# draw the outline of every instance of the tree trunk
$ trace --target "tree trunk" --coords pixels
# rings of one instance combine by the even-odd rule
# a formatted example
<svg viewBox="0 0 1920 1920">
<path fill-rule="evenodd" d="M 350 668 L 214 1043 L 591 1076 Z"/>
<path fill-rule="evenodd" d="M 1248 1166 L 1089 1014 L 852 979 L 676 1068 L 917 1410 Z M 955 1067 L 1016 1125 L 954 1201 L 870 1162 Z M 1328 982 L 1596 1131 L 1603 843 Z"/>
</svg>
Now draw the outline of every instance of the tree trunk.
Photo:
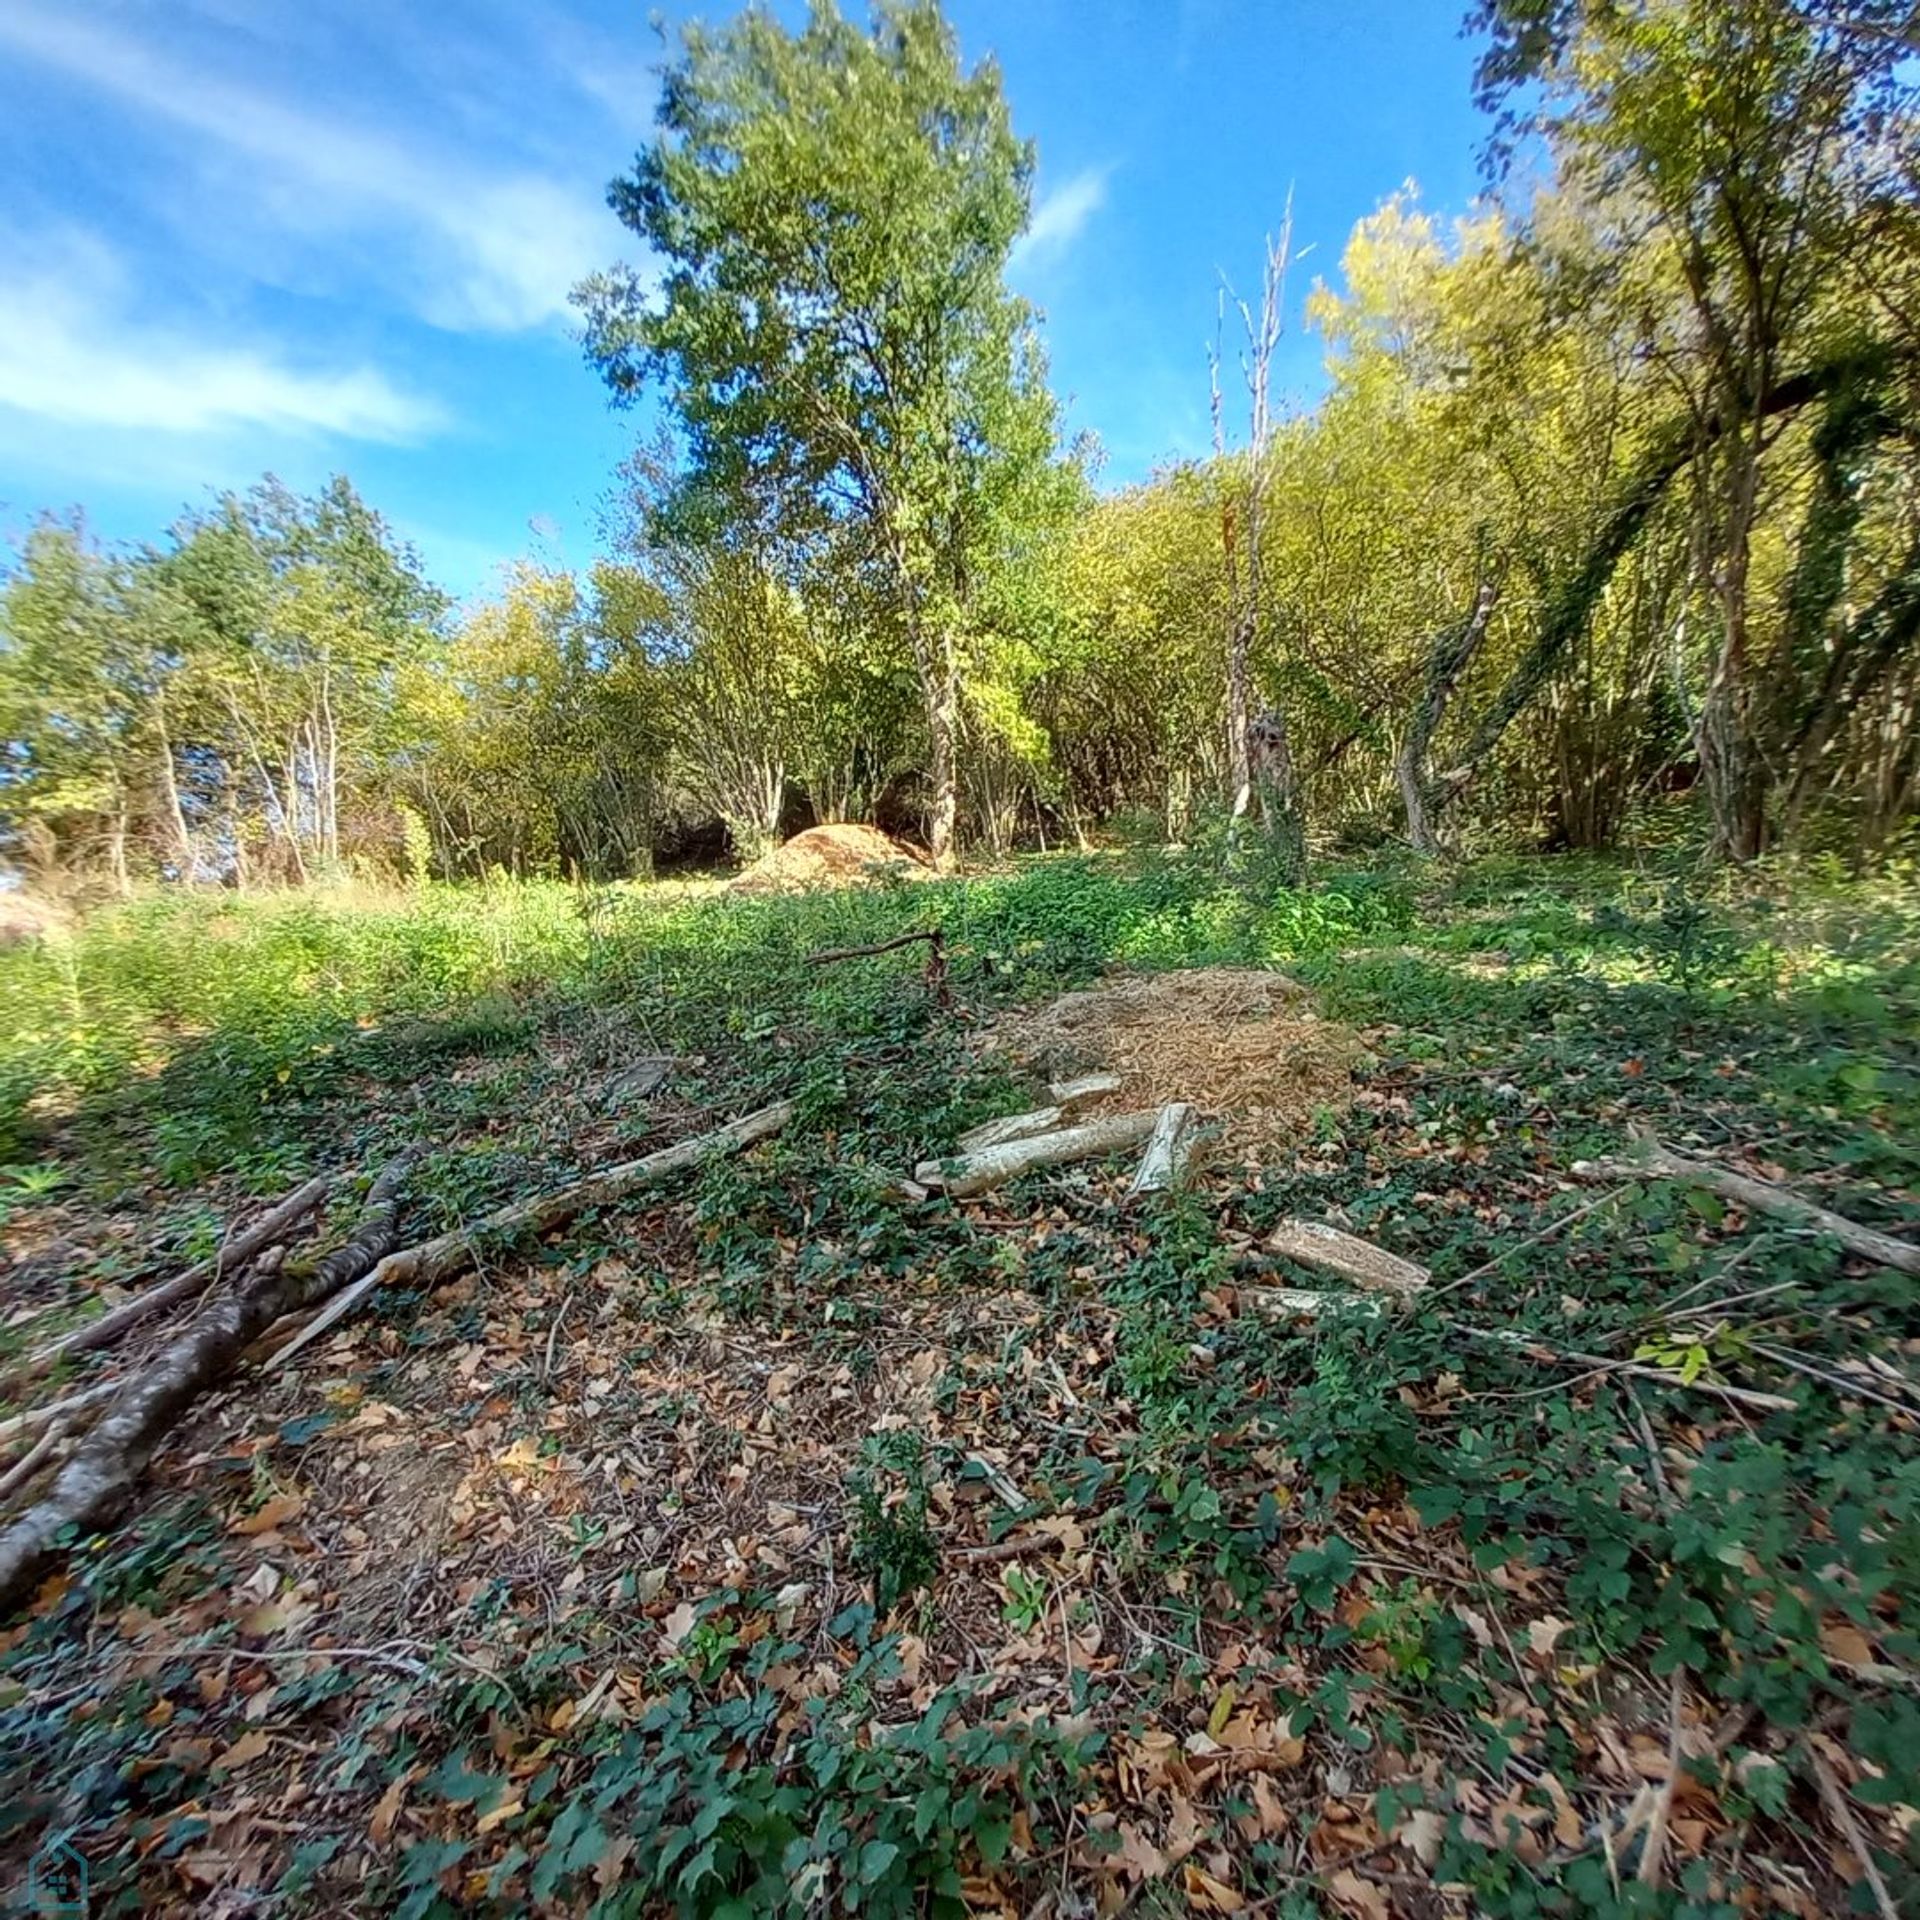
<svg viewBox="0 0 1920 1920">
<path fill-rule="evenodd" d="M 197 869 L 197 859 L 192 838 L 186 824 L 174 764 L 170 735 L 166 725 L 164 701 L 157 708 L 160 754 L 163 788 L 171 825 L 177 841 L 180 879 L 183 883 L 192 882 Z"/>
<path fill-rule="evenodd" d="M 934 653 L 923 676 L 929 734 L 932 799 L 928 819 L 928 847 L 934 866 L 943 869 L 949 864 L 958 812 L 958 679 L 951 641 L 943 634 L 934 644 Z"/>
<path fill-rule="evenodd" d="M 1751 682 L 1748 612 L 1752 528 L 1757 507 L 1759 447 L 1757 421 L 1750 440 L 1743 434 L 1729 436 L 1726 516 L 1719 558 L 1710 575 L 1722 615 L 1722 640 L 1699 715 L 1697 747 L 1715 826 L 1715 852 L 1738 863 L 1753 860 L 1764 850 L 1766 818 L 1766 777 L 1755 729 L 1755 696 Z"/>
<path fill-rule="evenodd" d="M 1396 759 L 1395 770 L 1407 816 L 1409 842 L 1417 852 L 1431 856 L 1440 850 L 1429 816 L 1427 784 L 1427 755 L 1458 685 L 1484 642 L 1498 597 L 1498 587 L 1490 581 L 1481 584 L 1467 621 L 1449 626 L 1437 636 L 1432 647 L 1422 696 Z"/>
<path fill-rule="evenodd" d="M 1282 883 L 1293 888 L 1305 882 L 1307 861 L 1303 812 L 1284 714 L 1272 708 L 1259 716 L 1248 729 L 1252 782 L 1258 796 L 1263 828 L 1277 861 Z"/>
</svg>

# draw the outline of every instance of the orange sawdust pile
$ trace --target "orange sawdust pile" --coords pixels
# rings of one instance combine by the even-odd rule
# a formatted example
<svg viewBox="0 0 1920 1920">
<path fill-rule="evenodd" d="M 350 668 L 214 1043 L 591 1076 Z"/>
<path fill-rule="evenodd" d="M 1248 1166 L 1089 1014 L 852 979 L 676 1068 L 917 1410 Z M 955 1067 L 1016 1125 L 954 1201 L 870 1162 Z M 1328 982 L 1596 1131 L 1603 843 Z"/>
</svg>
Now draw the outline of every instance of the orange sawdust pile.
<svg viewBox="0 0 1920 1920">
<path fill-rule="evenodd" d="M 894 877 L 919 878 L 928 871 L 923 857 L 911 848 L 868 825 L 836 823 L 808 829 L 757 860 L 732 882 L 733 889 L 744 892 L 779 892 L 848 885 Z"/>
<path fill-rule="evenodd" d="M 1281 973 L 1216 966 L 1126 977 L 999 1021 L 990 1040 L 1023 1063 L 1051 1076 L 1103 1068 L 1125 1077 L 1115 1104 L 1141 1105 L 1183 1100 L 1224 1126 L 1229 1142 L 1248 1147 L 1280 1145 L 1298 1139 L 1326 1110 L 1342 1111 L 1354 1098 L 1353 1074 L 1364 1048 L 1353 1030 L 1315 1016 L 1304 988 Z"/>
</svg>

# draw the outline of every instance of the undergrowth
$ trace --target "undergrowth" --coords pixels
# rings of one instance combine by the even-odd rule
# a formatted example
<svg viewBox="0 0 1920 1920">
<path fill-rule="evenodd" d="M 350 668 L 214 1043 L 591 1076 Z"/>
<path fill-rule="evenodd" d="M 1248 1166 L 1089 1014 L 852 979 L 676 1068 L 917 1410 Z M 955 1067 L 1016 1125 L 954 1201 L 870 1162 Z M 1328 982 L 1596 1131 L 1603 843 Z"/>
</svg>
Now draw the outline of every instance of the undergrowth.
<svg viewBox="0 0 1920 1920">
<path fill-rule="evenodd" d="M 1848 1388 L 1860 1353 L 1900 1360 L 1920 1337 L 1910 1282 L 1844 1264 L 1822 1240 L 1668 1185 L 1633 1185 L 1576 1219 L 1575 1159 L 1620 1151 L 1636 1127 L 1833 1187 L 1860 1220 L 1911 1231 L 1920 1176 L 1920 898 L 1899 875 L 1869 885 L 1806 869 L 1731 882 L 1569 861 L 1354 873 L 1299 895 L 1173 856 L 1051 859 L 987 877 L 778 901 L 696 890 L 439 892 L 368 904 L 309 899 L 143 903 L 85 924 L 66 944 L 0 955 L 10 1158 L 0 1197 L 17 1219 L 158 1216 L 179 1247 L 205 1245 L 232 1196 L 424 1140 L 418 1225 L 463 1218 L 583 1157 L 649 1142 L 657 1113 L 603 1095 L 638 1055 L 677 1055 L 671 1098 L 706 1113 L 793 1095 L 802 1121 L 757 1155 L 708 1167 L 685 1195 L 686 1247 L 660 1307 L 864 1392 L 908 1304 L 1020 1293 L 1032 1315 L 977 1329 L 926 1392 L 954 1427 L 991 1403 L 974 1443 L 1016 1454 L 1023 1507 L 985 1500 L 995 1538 L 1063 1515 L 1153 1623 L 1117 1686 L 1089 1675 L 1012 1714 L 1001 1686 L 912 1684 L 912 1647 L 937 1641 L 970 1456 L 913 1431 L 875 1431 L 816 1498 L 842 1584 L 834 1613 L 801 1635 L 778 1589 L 720 1580 L 690 1609 L 631 1716 L 578 1733 L 530 1771 L 498 1761 L 503 1716 L 551 1713 L 596 1645 L 628 1645 L 619 1615 L 582 1608 L 492 1681 L 445 1666 L 429 1719 L 392 1742 L 394 1679 L 356 1690 L 336 1667 L 305 1703 L 373 1794 L 404 1774 L 425 1814 L 382 1865 L 376 1904 L 413 1915 L 554 1901 L 618 1912 L 962 1911 L 970 1875 L 1037 1893 L 1123 1838 L 1085 1824 L 1118 1737 L 1222 1730 L 1222 1646 L 1264 1648 L 1263 1688 L 1320 1770 L 1284 1833 L 1241 1799 L 1235 1869 L 1280 1912 L 1313 1913 L 1328 1796 L 1361 1801 L 1383 1848 L 1430 1811 L 1425 1871 L 1487 1914 L 1735 1912 L 1726 1850 L 1704 1845 L 1654 1889 L 1588 1839 L 1543 1862 L 1485 1837 L 1455 1787 L 1521 1777 L 1514 1804 L 1554 1809 L 1546 1777 L 1577 1790 L 1601 1724 L 1664 1728 L 1669 1683 L 1694 1688 L 1735 1731 L 1691 1768 L 1741 1846 L 1799 1860 L 1820 1833 L 1822 1742 L 1844 1741 L 1860 1812 L 1920 1804 L 1920 1701 L 1896 1676 L 1920 1667 L 1920 1456 L 1913 1418 Z M 904 1211 L 889 1176 L 1019 1096 L 965 1046 L 968 1020 L 1129 966 L 1282 965 L 1372 1045 L 1362 1098 L 1279 1163 L 1221 1170 L 1198 1195 L 1123 1222 L 1101 1193 L 1045 1176 L 980 1218 L 941 1203 Z M 177 1759 L 179 1731 L 215 1714 L 186 1665 L 91 1682 L 73 1666 L 90 1621 L 170 1608 L 221 1579 L 221 1532 L 174 1509 L 98 1555 L 10 1641 L 0 1696 L 5 1824 L 84 1839 L 113 1911 L 135 1903 L 144 1861 L 197 1843 L 205 1770 Z M 1239 1249 L 1291 1214 L 1329 1217 L 1433 1269 L 1437 1292 L 1412 1312 L 1289 1322 L 1231 1309 Z M 1732 1414 L 1694 1387 L 1542 1365 L 1461 1325 L 1789 1394 L 1794 1410 Z M 997 1580 L 991 1613 L 1016 1642 L 1051 1648 L 1102 1602 L 1022 1563 Z M 923 987 L 916 950 L 817 969 L 807 953 L 942 925 L 956 1010 Z M 346 1830 L 308 1835 L 286 1865 L 285 1897 L 330 1911 Z M 397 1377 L 424 1302 L 396 1301 L 373 1383 Z M 1895 1899 L 1920 1899 L 1920 1868 L 1880 1849 Z M 810 1660 L 832 1669 L 833 1690 L 800 1702 L 792 1674 Z M 1418 1558 L 1381 1546 L 1382 1526 L 1419 1532 Z M 551 1287 L 585 1286 L 593 1245 Z M 482 1628 L 483 1593 L 443 1633 Z"/>
</svg>

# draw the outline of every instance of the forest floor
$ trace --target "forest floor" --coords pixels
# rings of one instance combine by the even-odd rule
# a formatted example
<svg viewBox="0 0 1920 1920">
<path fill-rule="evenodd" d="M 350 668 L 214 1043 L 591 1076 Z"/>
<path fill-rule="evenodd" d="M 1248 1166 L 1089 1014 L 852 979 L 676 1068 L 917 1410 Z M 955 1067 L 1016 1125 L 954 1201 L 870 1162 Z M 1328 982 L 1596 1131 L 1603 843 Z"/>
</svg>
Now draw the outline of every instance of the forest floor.
<svg viewBox="0 0 1920 1920">
<path fill-rule="evenodd" d="M 1920 1230 L 1920 891 L 1794 869 L 1709 881 L 1688 869 L 1539 861 L 1347 873 L 1289 895 L 1200 854 L 1042 859 L 987 876 L 779 899 L 698 887 L 155 903 L 0 957 L 0 1089 L 12 1128 L 0 1358 L 210 1249 L 226 1222 L 320 1170 L 365 1177 L 411 1142 L 410 1240 L 782 1097 L 798 1110 L 779 1136 L 425 1294 L 385 1293 L 285 1364 L 257 1368 L 176 1431 L 127 1523 L 71 1553 L 0 1637 L 0 1894 L 22 1898 L 34 1850 L 63 1839 L 84 1863 L 94 1913 L 1243 1913 L 1352 1916 L 1898 1913 L 1920 1899 L 1920 1310 L 1912 1280 L 1849 1258 L 1820 1236 L 1673 1182 L 1576 1183 L 1575 1161 L 1625 1151 L 1634 1128 L 1912 1239 Z M 1206 965 L 1282 968 L 1355 1043 L 1349 1087 L 1249 1136 L 1229 1129 L 1187 1195 L 1128 1206 L 1122 1161 L 1058 1167 L 970 1201 L 902 1196 L 896 1181 L 980 1120 L 1034 1104 L 1036 1079 L 982 1037 L 1010 1014 L 1114 974 Z M 1254 1282 L 1328 1283 L 1246 1258 L 1286 1216 L 1329 1221 L 1433 1271 L 1407 1311 L 1300 1318 L 1254 1311 Z M 946 978 L 914 947 L 819 968 L 808 953 L 940 925 Z M 1722 1386 L 1783 1396 L 1790 1409 L 1730 1403 Z"/>
</svg>

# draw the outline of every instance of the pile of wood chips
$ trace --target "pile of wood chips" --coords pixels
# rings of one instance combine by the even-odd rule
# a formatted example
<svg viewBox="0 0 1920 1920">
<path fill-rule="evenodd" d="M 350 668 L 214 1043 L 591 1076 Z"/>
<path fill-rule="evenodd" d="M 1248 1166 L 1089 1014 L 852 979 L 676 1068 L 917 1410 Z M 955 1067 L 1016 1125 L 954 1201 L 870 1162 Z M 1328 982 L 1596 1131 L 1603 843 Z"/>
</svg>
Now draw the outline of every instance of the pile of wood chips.
<svg viewBox="0 0 1920 1920">
<path fill-rule="evenodd" d="M 731 891 L 751 894 L 784 893 L 871 883 L 879 880 L 927 877 L 931 870 L 920 852 L 868 825 L 834 823 L 805 830 L 757 860 L 730 883 Z"/>
<path fill-rule="evenodd" d="M 1353 1073 L 1364 1047 L 1353 1030 L 1314 1015 L 1305 988 L 1282 974 L 1254 969 L 1213 967 L 1125 977 L 1098 988 L 1068 994 L 1044 1007 L 1008 1016 L 995 1025 L 989 1043 L 1048 1075 L 1105 1068 L 1123 1076 L 1120 1104 L 1190 1102 L 1203 1117 L 1223 1122 L 1227 1144 L 1252 1149 L 1295 1143 L 1322 1112 L 1347 1108 L 1354 1095 Z"/>
</svg>

